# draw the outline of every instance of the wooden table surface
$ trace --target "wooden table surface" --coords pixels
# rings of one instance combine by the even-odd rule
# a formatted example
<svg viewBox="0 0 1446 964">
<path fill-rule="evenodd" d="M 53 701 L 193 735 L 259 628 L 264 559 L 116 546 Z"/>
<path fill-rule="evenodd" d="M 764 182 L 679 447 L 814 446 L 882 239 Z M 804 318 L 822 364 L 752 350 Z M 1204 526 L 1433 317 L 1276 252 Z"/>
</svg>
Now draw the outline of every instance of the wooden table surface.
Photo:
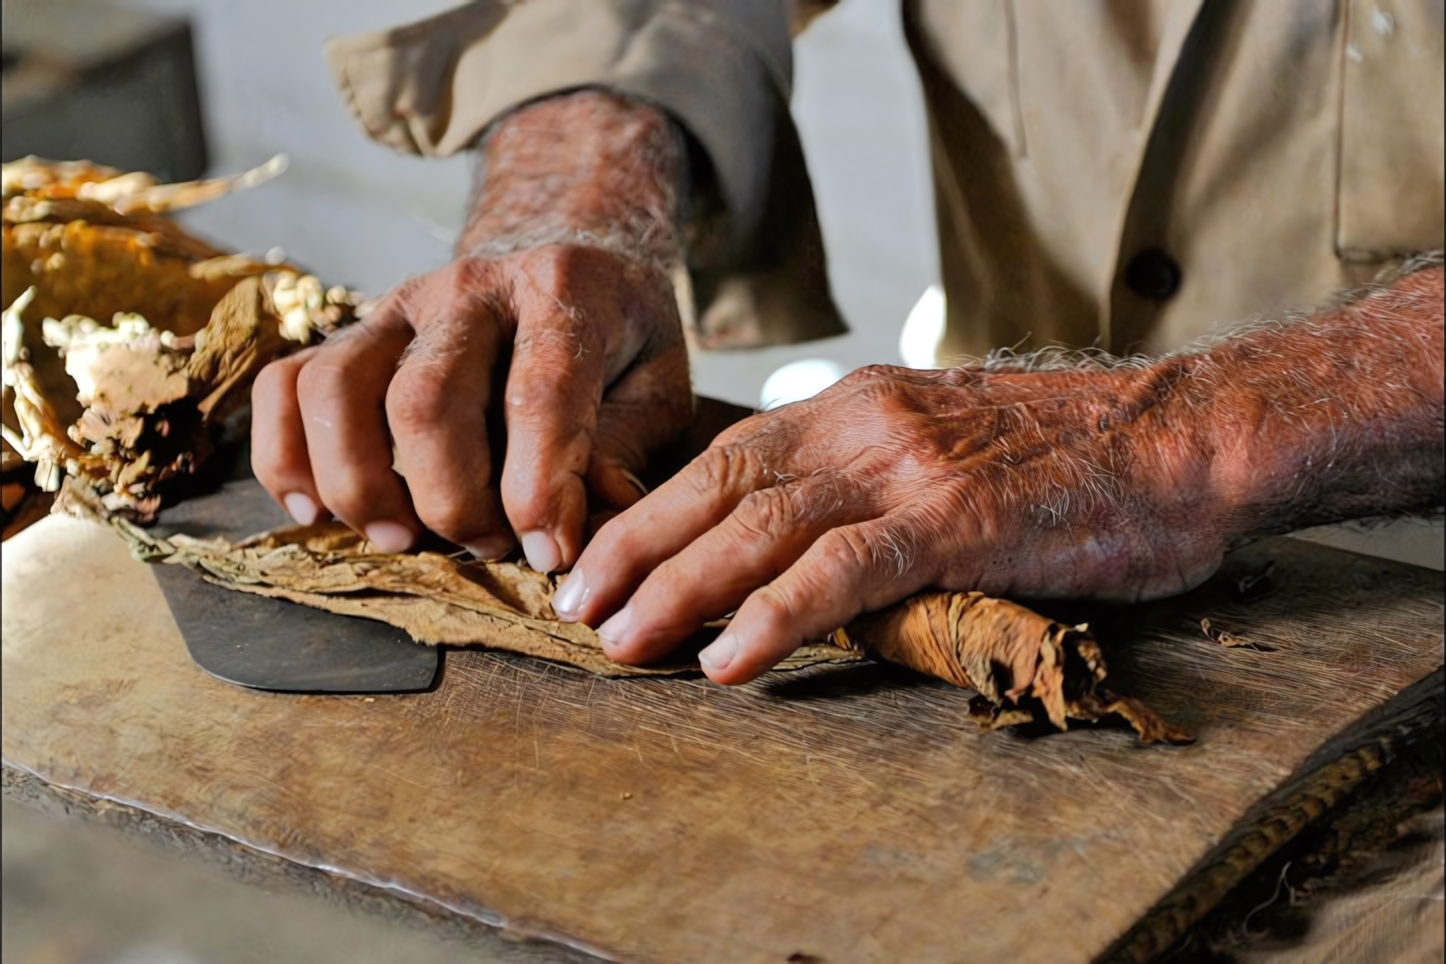
<svg viewBox="0 0 1446 964">
<path fill-rule="evenodd" d="M 345 880 L 372 885 L 445 913 L 555 940 L 608 957 L 649 961 L 1083 961 L 1106 952 L 1147 957 L 1316 811 L 1380 760 L 1382 732 L 1401 733 L 1420 723 L 1399 705 L 1442 663 L 1442 584 L 1438 573 L 1278 538 L 1234 555 L 1220 576 L 1187 598 L 1095 616 L 1115 681 L 1200 737 L 1191 747 L 1141 747 L 1129 730 L 1093 729 L 1036 738 L 980 731 L 966 718 L 967 693 L 883 666 L 821 667 L 728 690 L 701 679 L 600 679 L 557 665 L 485 651 L 449 651 L 440 683 L 429 693 L 365 698 L 284 695 L 245 690 L 210 677 L 191 662 L 153 576 L 107 529 L 54 516 L 7 542 L 3 556 L 3 756 L 6 767 L 89 799 L 115 802 Z M 1200 632 L 1201 617 L 1259 647 L 1226 648 Z M 1360 718 L 1371 710 L 1391 724 L 1362 743 Z M 1273 564 L 1268 577 L 1245 595 L 1238 588 Z"/>
</svg>

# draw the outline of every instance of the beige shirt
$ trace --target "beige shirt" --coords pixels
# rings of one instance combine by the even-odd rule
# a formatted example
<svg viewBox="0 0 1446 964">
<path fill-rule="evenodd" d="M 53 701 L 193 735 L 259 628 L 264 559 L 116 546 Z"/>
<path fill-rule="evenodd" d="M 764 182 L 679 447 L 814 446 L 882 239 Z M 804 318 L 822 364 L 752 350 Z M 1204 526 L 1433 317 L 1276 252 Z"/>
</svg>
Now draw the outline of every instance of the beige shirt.
<svg viewBox="0 0 1446 964">
<path fill-rule="evenodd" d="M 1233 322 L 1314 304 L 1413 253 L 1444 248 L 1443 0 L 1053 0 L 903 0 L 902 16 L 926 94 L 948 323 L 942 351 L 945 360 L 1014 345 L 1169 350 Z M 581 87 L 602 87 L 657 104 L 678 120 L 704 149 L 713 170 L 705 175 L 727 210 L 722 224 L 689 253 L 699 338 L 707 346 L 796 342 L 844 330 L 827 290 L 821 239 L 798 138 L 788 114 L 792 35 L 831 0 L 481 0 L 416 25 L 331 41 L 327 52 L 335 78 L 367 134 L 399 150 L 440 156 L 466 149 L 501 113 L 530 100 Z"/>
</svg>

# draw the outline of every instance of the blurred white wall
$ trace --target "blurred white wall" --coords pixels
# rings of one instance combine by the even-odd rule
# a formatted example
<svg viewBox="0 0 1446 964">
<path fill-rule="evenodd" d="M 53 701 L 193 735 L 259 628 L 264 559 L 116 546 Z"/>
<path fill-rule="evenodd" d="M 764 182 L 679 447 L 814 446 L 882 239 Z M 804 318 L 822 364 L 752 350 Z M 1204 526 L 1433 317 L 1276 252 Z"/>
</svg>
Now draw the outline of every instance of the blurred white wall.
<svg viewBox="0 0 1446 964">
<path fill-rule="evenodd" d="M 443 264 L 461 220 L 470 181 L 466 158 L 431 161 L 401 156 L 366 140 L 353 124 L 333 89 L 321 51 L 327 36 L 386 27 L 421 18 L 454 5 L 446 0 L 124 0 L 130 6 L 191 17 L 214 172 L 239 171 L 284 151 L 293 162 L 285 176 L 247 194 L 213 203 L 184 215 L 187 225 L 226 246 L 259 252 L 277 245 L 326 280 L 378 294 L 405 277 Z M 874 362 L 898 363 L 898 331 L 911 306 L 937 275 L 923 106 L 901 31 L 898 0 L 844 0 L 839 9 L 818 20 L 798 42 L 794 108 L 814 180 L 836 296 L 854 332 L 843 338 L 757 352 L 710 353 L 697 360 L 695 378 L 698 391 L 744 404 L 756 404 L 765 378 L 785 361 L 824 356 L 846 370 Z"/>
<path fill-rule="evenodd" d="M 397 25 L 456 5 L 444 0 L 125 0 L 128 6 L 188 16 L 192 21 L 213 173 L 240 171 L 284 151 L 292 162 L 286 175 L 256 190 L 195 209 L 183 216 L 188 226 L 227 247 L 258 252 L 277 245 L 330 283 L 343 283 L 378 294 L 408 275 L 435 267 L 447 260 L 469 186 L 467 158 L 430 161 L 398 155 L 367 140 L 354 125 L 333 88 L 321 50 L 328 36 Z"/>
</svg>

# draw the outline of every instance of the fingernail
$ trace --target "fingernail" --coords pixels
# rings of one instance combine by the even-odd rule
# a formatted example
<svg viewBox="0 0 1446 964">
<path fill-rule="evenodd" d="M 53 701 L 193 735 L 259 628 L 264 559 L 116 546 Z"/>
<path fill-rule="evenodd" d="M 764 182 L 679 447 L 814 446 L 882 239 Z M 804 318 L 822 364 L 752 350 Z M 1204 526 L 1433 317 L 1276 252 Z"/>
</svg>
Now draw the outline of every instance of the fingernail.
<svg viewBox="0 0 1446 964">
<path fill-rule="evenodd" d="M 553 599 L 553 609 L 560 618 L 569 621 L 575 620 L 588 593 L 581 570 L 575 567 L 567 576 Z"/>
<path fill-rule="evenodd" d="M 300 492 L 291 492 L 284 497 L 283 503 L 288 512 L 299 525 L 310 526 L 316 522 L 320 514 L 319 506 L 308 496 Z"/>
<path fill-rule="evenodd" d="M 698 657 L 701 665 L 707 670 L 715 672 L 725 670 L 735 658 L 738 650 L 738 644 L 735 634 L 726 629 L 715 641 L 701 651 Z"/>
<path fill-rule="evenodd" d="M 396 553 L 405 551 L 412 545 L 413 535 L 407 528 L 398 523 L 390 521 L 379 521 L 367 525 L 364 530 L 366 537 L 380 553 Z"/>
<path fill-rule="evenodd" d="M 597 631 L 606 645 L 611 646 L 618 644 L 631 625 L 632 619 L 631 605 L 629 604 L 601 625 Z"/>
<path fill-rule="evenodd" d="M 637 476 L 625 469 L 618 469 L 623 477 L 634 487 L 635 487 L 641 496 L 646 496 L 650 493 L 647 487 Z"/>
<path fill-rule="evenodd" d="M 487 561 L 496 561 L 507 555 L 511 550 L 514 544 L 513 540 L 505 536 L 495 536 L 464 544 L 465 548 L 476 558 Z"/>
<path fill-rule="evenodd" d="M 561 564 L 561 554 L 556 542 L 548 533 L 541 531 L 532 531 L 520 534 L 519 539 L 529 565 L 538 572 L 549 573 L 559 568 Z"/>
</svg>

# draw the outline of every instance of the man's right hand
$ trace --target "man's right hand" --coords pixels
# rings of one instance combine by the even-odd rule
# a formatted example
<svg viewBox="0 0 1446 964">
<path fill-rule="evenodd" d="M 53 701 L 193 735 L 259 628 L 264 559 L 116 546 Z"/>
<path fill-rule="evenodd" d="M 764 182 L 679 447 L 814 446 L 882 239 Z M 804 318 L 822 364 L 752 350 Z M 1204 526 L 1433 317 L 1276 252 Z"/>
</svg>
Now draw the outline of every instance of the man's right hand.
<svg viewBox="0 0 1446 964">
<path fill-rule="evenodd" d="M 319 346 L 274 363 L 262 372 L 253 389 L 253 467 L 260 482 L 303 524 L 330 512 L 387 552 L 409 548 L 425 527 L 487 559 L 510 551 L 516 534 L 531 565 L 544 572 L 570 567 L 581 552 L 589 506 L 622 509 L 643 495 L 635 480 L 649 453 L 682 430 L 692 416 L 688 361 L 668 265 L 678 259 L 675 197 L 684 162 L 678 134 L 658 112 L 602 93 L 585 92 L 538 103 L 501 122 L 484 143 L 485 184 L 455 261 L 440 270 L 402 283 L 360 322 Z"/>
</svg>

